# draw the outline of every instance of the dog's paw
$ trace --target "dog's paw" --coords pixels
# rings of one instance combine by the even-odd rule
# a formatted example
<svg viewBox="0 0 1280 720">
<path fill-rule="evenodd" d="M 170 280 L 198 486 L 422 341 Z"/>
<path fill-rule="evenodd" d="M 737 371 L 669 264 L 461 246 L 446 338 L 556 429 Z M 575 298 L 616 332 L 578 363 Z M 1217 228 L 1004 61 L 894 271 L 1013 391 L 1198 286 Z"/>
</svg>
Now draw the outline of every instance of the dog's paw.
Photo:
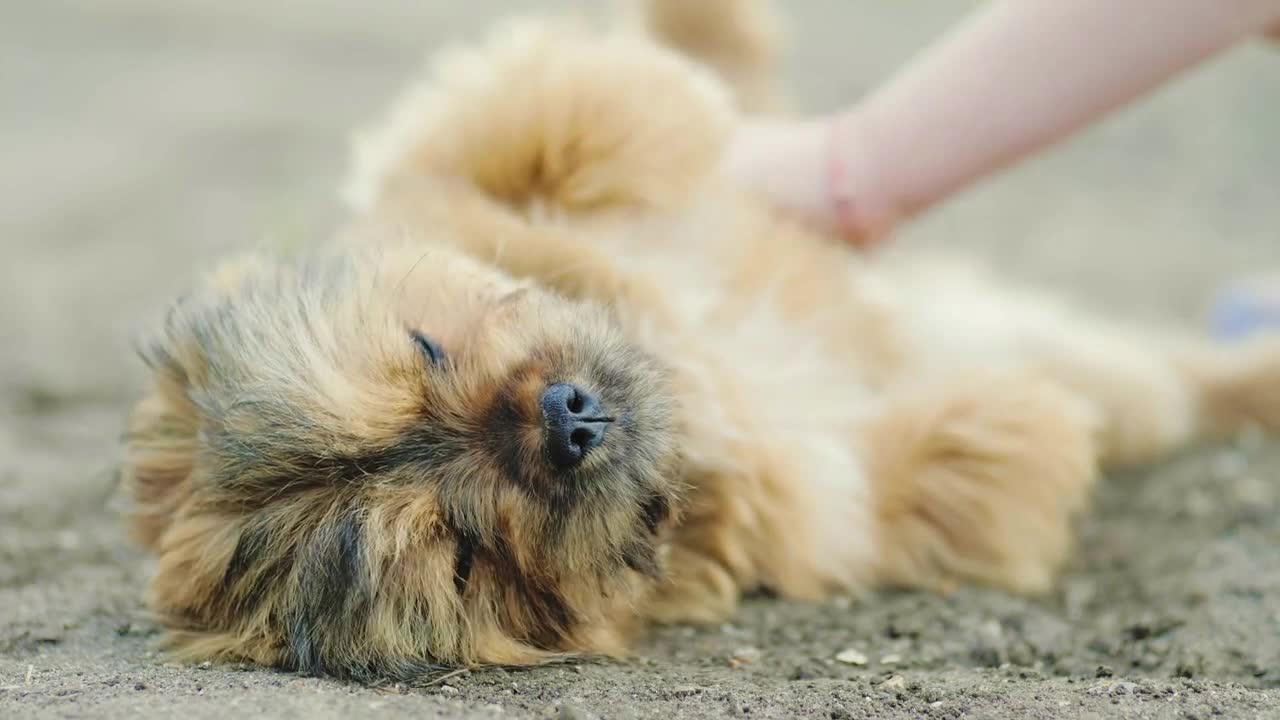
<svg viewBox="0 0 1280 720">
<path fill-rule="evenodd" d="M 711 624 L 724 621 L 736 612 L 740 595 L 738 584 L 725 567 L 711 558 L 682 546 L 674 546 L 667 559 L 667 578 L 656 590 L 644 613 L 650 621 L 660 624 L 676 624 L 680 623 Z"/>
<path fill-rule="evenodd" d="M 1072 546 L 1071 519 L 1084 506 L 1096 476 L 1095 418 L 1076 398 L 1053 384 L 1022 377 L 964 376 L 923 384 L 891 400 L 866 437 L 876 503 L 879 542 L 878 575 L 883 584 L 944 590 L 959 582 L 977 582 L 1034 594 L 1048 590 Z"/>
<path fill-rule="evenodd" d="M 1213 430 L 1221 434 L 1231 434 L 1253 427 L 1271 435 L 1280 435 L 1280 335 L 1261 336 L 1242 344 L 1221 349 L 1208 364 L 1203 365 L 1200 373 L 1203 414 Z"/>
</svg>

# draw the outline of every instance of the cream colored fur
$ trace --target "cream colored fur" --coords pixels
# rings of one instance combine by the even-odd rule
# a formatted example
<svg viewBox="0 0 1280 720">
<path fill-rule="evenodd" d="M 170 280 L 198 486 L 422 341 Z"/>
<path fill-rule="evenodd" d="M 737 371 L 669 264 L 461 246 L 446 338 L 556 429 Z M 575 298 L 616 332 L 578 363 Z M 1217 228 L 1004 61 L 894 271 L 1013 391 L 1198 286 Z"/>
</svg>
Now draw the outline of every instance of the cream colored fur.
<svg viewBox="0 0 1280 720">
<path fill-rule="evenodd" d="M 653 614 L 663 619 L 718 618 L 731 611 L 739 592 L 764 585 L 804 599 L 886 583 L 933 587 L 974 579 L 1029 592 L 1046 589 L 1069 548 L 1069 518 L 1083 506 L 1100 462 L 1139 462 L 1185 443 L 1207 428 L 1202 408 L 1217 389 L 1187 369 L 1220 363 L 1216 352 L 1103 321 L 1035 292 L 1020 291 L 957 265 L 904 254 L 864 258 L 777 216 L 719 174 L 718 160 L 740 114 L 731 91 L 749 87 L 749 106 L 768 78 L 735 78 L 735 88 L 722 87 L 693 62 L 638 39 L 546 24 L 520 23 L 496 33 L 484 47 L 447 53 L 429 78 L 400 98 L 387 123 L 363 134 L 346 194 L 360 213 L 393 214 L 378 199 L 396 195 L 442 227 L 475 223 L 458 219 L 464 204 L 509 217 L 510 236 L 461 243 L 481 259 L 507 268 L 505 256 L 526 231 L 549 234 L 593 260 L 557 268 L 565 276 L 602 269 L 645 291 L 639 306 L 627 295 L 594 297 L 619 308 L 631 337 L 678 369 L 687 475 L 695 480 L 694 509 L 673 550 L 675 586 Z M 1249 385 L 1280 383 L 1275 348 L 1234 378 Z M 426 178 L 456 184 L 415 191 L 402 189 Z M 561 276 L 531 278 L 556 288 Z M 1262 420 L 1275 424 L 1274 405 Z"/>
<path fill-rule="evenodd" d="M 621 653 L 642 622 L 720 621 L 733 612 L 742 594 L 766 588 L 792 600 L 891 586 L 943 590 L 968 581 L 1031 593 L 1048 589 L 1072 547 L 1072 522 L 1105 467 L 1150 460 L 1188 443 L 1256 427 L 1280 432 L 1280 341 L 1214 348 L 1184 335 L 1112 322 L 966 266 L 906 251 L 864 256 L 779 214 L 721 174 L 724 151 L 744 114 L 778 106 L 771 66 L 776 50 L 763 4 L 750 0 L 653 0 L 638 6 L 640 24 L 607 33 L 576 24 L 525 20 L 502 27 L 484 43 L 447 51 L 360 140 L 345 191 L 354 217 L 338 244 L 289 258 L 252 257 L 227 263 L 169 312 L 164 328 L 143 351 L 155 380 L 131 416 L 123 475 L 133 495 L 132 531 L 159 559 L 148 597 L 181 658 L 248 661 L 362 679 L 411 678 L 442 664 L 531 664 L 582 653 Z M 566 384 L 611 413 L 603 439 L 568 466 L 551 458 L 546 392 Z"/>
</svg>

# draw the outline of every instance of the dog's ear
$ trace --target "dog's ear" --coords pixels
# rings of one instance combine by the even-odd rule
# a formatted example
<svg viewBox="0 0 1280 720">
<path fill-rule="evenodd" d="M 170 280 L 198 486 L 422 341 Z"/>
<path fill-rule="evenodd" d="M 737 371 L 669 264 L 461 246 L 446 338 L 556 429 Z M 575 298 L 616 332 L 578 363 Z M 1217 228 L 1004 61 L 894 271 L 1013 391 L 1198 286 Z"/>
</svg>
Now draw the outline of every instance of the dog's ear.
<svg viewBox="0 0 1280 720">
<path fill-rule="evenodd" d="M 125 451 L 120 475 L 129 496 L 128 522 L 131 536 L 145 548 L 154 549 L 178 510 L 191 494 L 193 473 L 196 466 L 201 413 L 193 397 L 193 389 L 203 382 L 209 370 L 204 340 L 209 323 L 216 320 L 216 313 L 209 313 L 209 298 L 192 295 L 178 300 L 169 307 L 160 330 L 140 343 L 138 353 L 151 373 L 145 395 L 131 410 L 124 439 Z M 226 264 L 209 278 L 200 294 L 218 296 L 234 289 L 252 265 L 248 260 Z"/>
<path fill-rule="evenodd" d="M 153 549 L 175 513 L 190 493 L 190 477 L 194 467 L 199 419 L 198 413 L 189 395 L 191 369 L 185 364 L 197 359 L 177 345 L 174 323 L 175 306 L 161 336 L 140 348 L 140 353 L 151 372 L 149 388 L 130 414 L 125 440 L 126 445 L 122 476 L 130 498 L 129 523 L 131 536 L 148 549 Z"/>
</svg>

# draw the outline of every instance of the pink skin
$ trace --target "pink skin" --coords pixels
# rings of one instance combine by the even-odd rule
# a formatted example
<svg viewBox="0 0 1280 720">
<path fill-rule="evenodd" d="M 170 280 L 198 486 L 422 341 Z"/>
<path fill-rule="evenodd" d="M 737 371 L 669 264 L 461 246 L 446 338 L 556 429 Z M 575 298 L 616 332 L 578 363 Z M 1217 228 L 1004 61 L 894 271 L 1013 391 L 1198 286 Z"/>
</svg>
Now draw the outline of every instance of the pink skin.
<svg viewBox="0 0 1280 720">
<path fill-rule="evenodd" d="M 1280 40 L 1280 0 L 993 0 L 960 24 L 859 104 L 833 116 L 797 121 L 764 121 L 743 127 L 728 157 L 727 170 L 789 211 L 838 231 L 863 248 L 883 239 L 897 223 L 925 211 L 961 189 L 1052 144 L 1199 63 L 1266 30 Z"/>
</svg>

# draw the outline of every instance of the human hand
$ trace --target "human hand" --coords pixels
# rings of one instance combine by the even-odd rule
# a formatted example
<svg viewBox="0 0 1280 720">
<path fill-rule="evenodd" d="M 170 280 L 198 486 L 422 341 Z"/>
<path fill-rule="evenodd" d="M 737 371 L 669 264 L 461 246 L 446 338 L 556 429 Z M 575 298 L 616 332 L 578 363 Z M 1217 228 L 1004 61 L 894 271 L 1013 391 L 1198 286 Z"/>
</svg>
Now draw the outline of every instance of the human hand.
<svg viewBox="0 0 1280 720">
<path fill-rule="evenodd" d="M 781 210 L 824 232 L 835 233 L 860 249 L 869 249 L 885 240 L 893 224 L 892 215 L 878 193 L 869 159 L 857 151 L 858 139 L 841 117 L 815 119 L 751 121 L 743 124 L 734 135 L 726 157 L 725 168 L 730 176 Z"/>
</svg>

